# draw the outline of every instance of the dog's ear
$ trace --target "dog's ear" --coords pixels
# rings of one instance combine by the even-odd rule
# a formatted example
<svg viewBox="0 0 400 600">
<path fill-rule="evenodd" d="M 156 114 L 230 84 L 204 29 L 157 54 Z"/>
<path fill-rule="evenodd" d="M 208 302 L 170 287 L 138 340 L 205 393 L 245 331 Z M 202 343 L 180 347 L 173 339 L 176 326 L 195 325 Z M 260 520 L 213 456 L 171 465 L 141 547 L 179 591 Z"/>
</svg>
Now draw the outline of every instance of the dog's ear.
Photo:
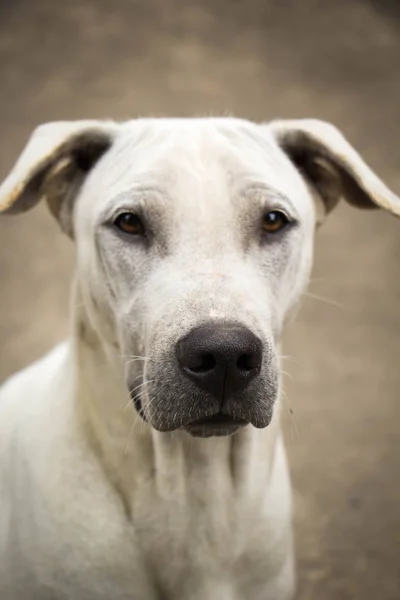
<svg viewBox="0 0 400 600">
<path fill-rule="evenodd" d="M 55 122 L 39 126 L 34 132 L 19 159 L 8 176 L 0 187 L 0 214 L 9 214 L 27 211 L 42 199 L 46 199 L 52 213 L 59 221 L 64 231 L 73 238 L 72 223 L 72 212 L 73 202 L 86 176 L 100 158 L 110 147 L 119 127 L 113 122 L 89 121 Z"/>
<path fill-rule="evenodd" d="M 279 145 L 286 153 L 321 199 L 324 207 L 324 214 L 328 213 L 336 205 L 341 197 L 358 208 L 384 208 L 396 216 L 400 216 L 400 200 L 377 176 L 335 126 L 322 121 L 305 119 L 301 120 L 272 121 L 269 125 Z"/>
</svg>

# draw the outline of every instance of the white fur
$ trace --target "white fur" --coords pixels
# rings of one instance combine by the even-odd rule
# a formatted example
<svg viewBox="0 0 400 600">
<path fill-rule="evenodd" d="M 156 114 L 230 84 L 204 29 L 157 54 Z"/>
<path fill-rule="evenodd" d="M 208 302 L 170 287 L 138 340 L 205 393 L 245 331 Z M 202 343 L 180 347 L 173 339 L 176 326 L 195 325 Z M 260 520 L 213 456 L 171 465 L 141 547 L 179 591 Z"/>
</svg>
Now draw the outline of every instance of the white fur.
<svg viewBox="0 0 400 600">
<path fill-rule="evenodd" d="M 272 130 L 236 120 L 140 121 L 121 125 L 101 123 L 100 130 L 110 132 L 111 147 L 91 170 L 76 199 L 72 219 L 77 248 L 77 265 L 70 339 L 41 360 L 10 379 L 0 391 L 0 599 L 61 600 L 290 600 L 295 587 L 289 475 L 279 422 L 279 400 L 270 426 L 260 430 L 249 424 L 232 436 L 198 439 L 181 430 L 163 432 L 163 398 L 154 410 L 152 390 L 156 384 L 168 395 L 169 381 L 163 383 L 165 358 L 181 336 L 208 319 L 240 321 L 277 350 L 284 320 L 306 286 L 311 266 L 315 210 L 309 188 L 275 140 Z M 0 192 L 0 206 L 7 210 L 33 191 L 23 186 L 31 180 L 38 164 L 56 154 L 65 138 L 97 125 L 87 122 L 70 126 L 54 124 L 40 129 L 27 151 Z M 139 206 L 148 211 L 159 237 L 150 249 L 124 241 L 103 224 L 119 209 Z M 263 246 L 257 237 L 259 212 L 279 206 L 289 212 L 299 225 L 284 241 Z M 142 422 L 129 398 L 126 384 L 137 377 L 143 387 L 142 399 L 149 423 Z M 182 406 L 190 405 L 191 397 L 185 397 Z"/>
</svg>

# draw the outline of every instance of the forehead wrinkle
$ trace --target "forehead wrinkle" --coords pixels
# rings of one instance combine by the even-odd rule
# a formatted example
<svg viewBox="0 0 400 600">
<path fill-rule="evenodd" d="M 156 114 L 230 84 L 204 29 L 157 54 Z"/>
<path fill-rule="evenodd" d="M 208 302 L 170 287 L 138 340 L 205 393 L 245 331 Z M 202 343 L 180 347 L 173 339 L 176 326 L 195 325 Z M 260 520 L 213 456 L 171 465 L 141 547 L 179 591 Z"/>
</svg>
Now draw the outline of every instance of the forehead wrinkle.
<svg viewBox="0 0 400 600">
<path fill-rule="evenodd" d="M 243 185 L 235 195 L 237 197 L 245 202 L 251 202 L 256 204 L 263 209 L 269 209 L 286 208 L 292 212 L 298 219 L 298 211 L 295 205 L 289 196 L 280 190 L 264 181 L 260 181 L 260 177 L 254 176 L 250 174 L 244 177 L 245 185 Z"/>
<path fill-rule="evenodd" d="M 150 121 L 138 128 L 132 126 L 123 134 L 110 158 L 113 164 L 108 182 L 113 191 L 118 188 L 123 192 L 135 187 L 159 190 L 163 194 L 173 197 L 174 193 L 189 195 L 201 202 L 200 196 L 214 194 L 236 196 L 244 186 L 257 186 L 262 181 L 264 187 L 270 186 L 271 197 L 289 196 L 293 186 L 293 178 L 285 176 L 285 162 L 281 160 L 282 153 L 273 138 L 264 129 L 260 132 L 258 126 L 240 122 L 206 121 L 173 122 L 174 126 Z"/>
<path fill-rule="evenodd" d="M 166 191 L 160 187 L 150 186 L 136 186 L 136 185 L 115 195 L 108 200 L 99 218 L 100 221 L 105 218 L 117 208 L 121 210 L 125 208 L 126 210 L 142 208 L 143 207 L 153 207 L 162 206 L 169 203 L 170 199 Z"/>
</svg>

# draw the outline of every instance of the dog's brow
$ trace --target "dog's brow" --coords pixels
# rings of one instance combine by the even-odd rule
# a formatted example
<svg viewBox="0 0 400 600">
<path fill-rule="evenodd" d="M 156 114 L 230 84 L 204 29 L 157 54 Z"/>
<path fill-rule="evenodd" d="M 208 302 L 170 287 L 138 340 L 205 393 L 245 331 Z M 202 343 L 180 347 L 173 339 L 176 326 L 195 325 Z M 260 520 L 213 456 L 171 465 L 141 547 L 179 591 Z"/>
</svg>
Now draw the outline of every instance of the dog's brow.
<svg viewBox="0 0 400 600">
<path fill-rule="evenodd" d="M 114 202 L 125 202 L 134 199 L 142 198 L 146 196 L 165 198 L 167 194 L 165 189 L 161 188 L 160 186 L 148 185 L 136 185 L 120 193 L 114 197 Z"/>
<path fill-rule="evenodd" d="M 259 197 L 263 205 L 268 206 L 268 205 L 273 206 L 274 204 L 278 204 L 294 213 L 292 217 L 297 217 L 297 210 L 288 196 L 280 190 L 264 182 L 258 182 L 254 181 L 240 188 L 239 196 L 246 200 L 256 196 Z"/>
<path fill-rule="evenodd" d="M 274 187 L 264 182 L 255 182 L 256 181 L 243 185 L 240 191 L 240 195 L 244 196 L 253 195 L 256 193 L 260 193 L 273 199 L 281 200 L 285 202 L 290 203 L 288 196 L 281 191 Z"/>
<path fill-rule="evenodd" d="M 142 186 L 136 186 L 121 192 L 110 198 L 103 212 L 105 216 L 117 207 L 125 206 L 127 208 L 135 206 L 147 199 L 151 199 L 153 201 L 159 201 L 160 203 L 164 201 L 168 198 L 167 192 L 160 187 L 140 185 Z"/>
</svg>

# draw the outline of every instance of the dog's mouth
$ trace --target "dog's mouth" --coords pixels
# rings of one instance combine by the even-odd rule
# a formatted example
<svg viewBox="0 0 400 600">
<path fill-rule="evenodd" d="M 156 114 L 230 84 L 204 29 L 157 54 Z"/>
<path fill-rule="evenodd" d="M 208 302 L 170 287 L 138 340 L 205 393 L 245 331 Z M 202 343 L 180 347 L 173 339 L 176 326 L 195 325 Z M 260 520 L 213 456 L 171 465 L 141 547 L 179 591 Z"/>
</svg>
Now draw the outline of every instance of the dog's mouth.
<svg viewBox="0 0 400 600">
<path fill-rule="evenodd" d="M 185 430 L 194 437 L 205 437 L 230 435 L 234 433 L 240 428 L 248 424 L 248 420 L 236 418 L 222 413 L 218 413 L 211 416 L 203 418 L 193 421 L 182 427 Z M 147 423 L 147 419 L 142 404 L 141 399 L 135 394 L 132 399 L 135 407 L 141 418 Z"/>
<path fill-rule="evenodd" d="M 144 412 L 142 404 L 141 398 L 138 394 L 134 394 L 132 395 L 131 395 L 134 406 L 137 412 L 144 421 L 147 422 L 147 419 Z"/>
<path fill-rule="evenodd" d="M 240 428 L 248 424 L 248 421 L 243 419 L 239 419 L 220 413 L 218 413 L 212 416 L 193 421 L 183 428 L 194 437 L 200 437 L 221 436 L 230 435 L 234 433 Z"/>
</svg>

